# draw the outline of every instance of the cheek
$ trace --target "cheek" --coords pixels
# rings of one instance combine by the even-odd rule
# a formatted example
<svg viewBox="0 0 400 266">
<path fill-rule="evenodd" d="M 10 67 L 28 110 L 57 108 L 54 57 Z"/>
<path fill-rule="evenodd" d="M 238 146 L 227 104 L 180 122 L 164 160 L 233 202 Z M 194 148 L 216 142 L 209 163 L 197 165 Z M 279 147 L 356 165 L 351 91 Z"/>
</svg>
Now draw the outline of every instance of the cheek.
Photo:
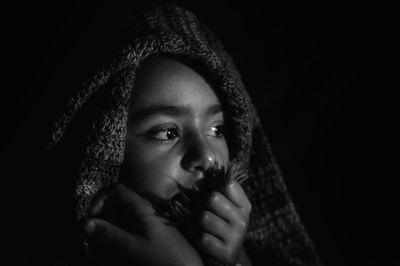
<svg viewBox="0 0 400 266">
<path fill-rule="evenodd" d="M 121 182 L 140 194 L 163 199 L 167 199 L 176 193 L 176 186 L 174 178 L 180 170 L 179 157 L 171 152 L 161 148 L 155 148 L 151 145 L 135 145 L 135 143 L 127 142 L 126 150 Z"/>
<path fill-rule="evenodd" d="M 229 161 L 229 152 L 227 144 L 227 143 L 224 138 L 223 140 L 220 140 L 213 144 L 213 148 L 216 153 L 216 159 L 219 164 L 226 165 Z"/>
</svg>

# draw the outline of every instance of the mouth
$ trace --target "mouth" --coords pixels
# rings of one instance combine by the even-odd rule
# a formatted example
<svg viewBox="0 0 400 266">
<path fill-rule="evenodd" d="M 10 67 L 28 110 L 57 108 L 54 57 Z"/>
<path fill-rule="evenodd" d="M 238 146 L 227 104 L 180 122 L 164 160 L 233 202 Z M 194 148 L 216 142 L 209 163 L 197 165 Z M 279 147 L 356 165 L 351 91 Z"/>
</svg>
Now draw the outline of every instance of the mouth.
<svg viewBox="0 0 400 266">
<path fill-rule="evenodd" d="M 165 218 L 180 230 L 187 234 L 188 232 L 193 230 L 193 226 L 201 213 L 204 209 L 204 202 L 205 198 L 210 192 L 221 188 L 233 181 L 241 183 L 248 178 L 247 172 L 243 164 L 233 161 L 226 166 L 220 166 L 216 163 L 205 171 L 203 172 L 204 177 L 197 182 L 189 189 L 177 184 L 179 192 L 169 200 L 165 200 L 156 207 L 157 213 L 161 216 Z"/>
</svg>

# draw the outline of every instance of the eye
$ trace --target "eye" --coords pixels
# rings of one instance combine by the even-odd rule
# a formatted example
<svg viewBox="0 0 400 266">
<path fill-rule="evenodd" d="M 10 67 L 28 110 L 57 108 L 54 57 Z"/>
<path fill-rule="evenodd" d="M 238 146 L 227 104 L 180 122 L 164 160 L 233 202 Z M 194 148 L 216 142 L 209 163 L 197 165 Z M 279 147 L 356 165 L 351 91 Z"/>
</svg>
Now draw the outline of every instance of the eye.
<svg viewBox="0 0 400 266">
<path fill-rule="evenodd" d="M 216 137 L 218 138 L 223 137 L 224 134 L 223 133 L 224 125 L 218 125 L 216 126 L 212 126 L 208 132 L 207 134 L 211 136 Z"/>
<path fill-rule="evenodd" d="M 179 131 L 177 128 L 173 127 L 169 128 L 155 129 L 148 132 L 147 135 L 148 136 L 153 139 L 161 141 L 170 141 L 174 140 L 179 137 Z"/>
</svg>

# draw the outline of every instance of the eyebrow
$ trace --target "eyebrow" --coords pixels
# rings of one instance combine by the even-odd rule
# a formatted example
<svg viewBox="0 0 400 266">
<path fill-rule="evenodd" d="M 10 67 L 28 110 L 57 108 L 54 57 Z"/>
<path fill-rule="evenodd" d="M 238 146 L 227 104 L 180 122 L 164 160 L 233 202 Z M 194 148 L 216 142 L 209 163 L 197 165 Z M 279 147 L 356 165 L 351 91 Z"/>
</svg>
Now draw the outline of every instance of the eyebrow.
<svg viewBox="0 0 400 266">
<path fill-rule="evenodd" d="M 134 110 L 133 115 L 129 119 L 135 121 L 157 115 L 173 116 L 176 117 L 183 116 L 191 114 L 191 110 L 190 106 L 182 105 L 175 105 L 159 103 L 160 104 L 154 104 L 150 106 L 140 109 Z M 222 108 L 220 104 L 216 104 L 207 108 L 206 116 L 210 116 L 222 112 Z"/>
</svg>

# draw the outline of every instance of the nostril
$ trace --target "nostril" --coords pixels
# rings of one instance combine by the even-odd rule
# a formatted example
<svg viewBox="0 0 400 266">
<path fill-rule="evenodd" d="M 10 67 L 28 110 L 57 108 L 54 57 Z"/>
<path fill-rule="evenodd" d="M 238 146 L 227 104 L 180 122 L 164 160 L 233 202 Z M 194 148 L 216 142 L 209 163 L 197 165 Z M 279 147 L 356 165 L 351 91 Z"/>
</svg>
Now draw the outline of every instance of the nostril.
<svg viewBox="0 0 400 266">
<path fill-rule="evenodd" d="M 198 165 L 194 167 L 194 170 L 200 174 L 196 174 L 196 176 L 200 176 L 202 172 L 206 171 L 205 170 L 205 167 L 202 165 Z"/>
<path fill-rule="evenodd" d="M 202 190 L 204 188 L 205 184 L 205 179 L 204 177 L 199 179 L 193 184 L 193 188 L 198 191 Z"/>
<path fill-rule="evenodd" d="M 192 188 L 196 190 L 200 190 L 203 186 L 204 181 L 205 177 L 205 173 L 204 175 L 205 170 L 204 167 L 200 166 L 196 167 L 195 166 L 195 171 L 193 172 L 192 173 L 193 178 Z"/>
</svg>

